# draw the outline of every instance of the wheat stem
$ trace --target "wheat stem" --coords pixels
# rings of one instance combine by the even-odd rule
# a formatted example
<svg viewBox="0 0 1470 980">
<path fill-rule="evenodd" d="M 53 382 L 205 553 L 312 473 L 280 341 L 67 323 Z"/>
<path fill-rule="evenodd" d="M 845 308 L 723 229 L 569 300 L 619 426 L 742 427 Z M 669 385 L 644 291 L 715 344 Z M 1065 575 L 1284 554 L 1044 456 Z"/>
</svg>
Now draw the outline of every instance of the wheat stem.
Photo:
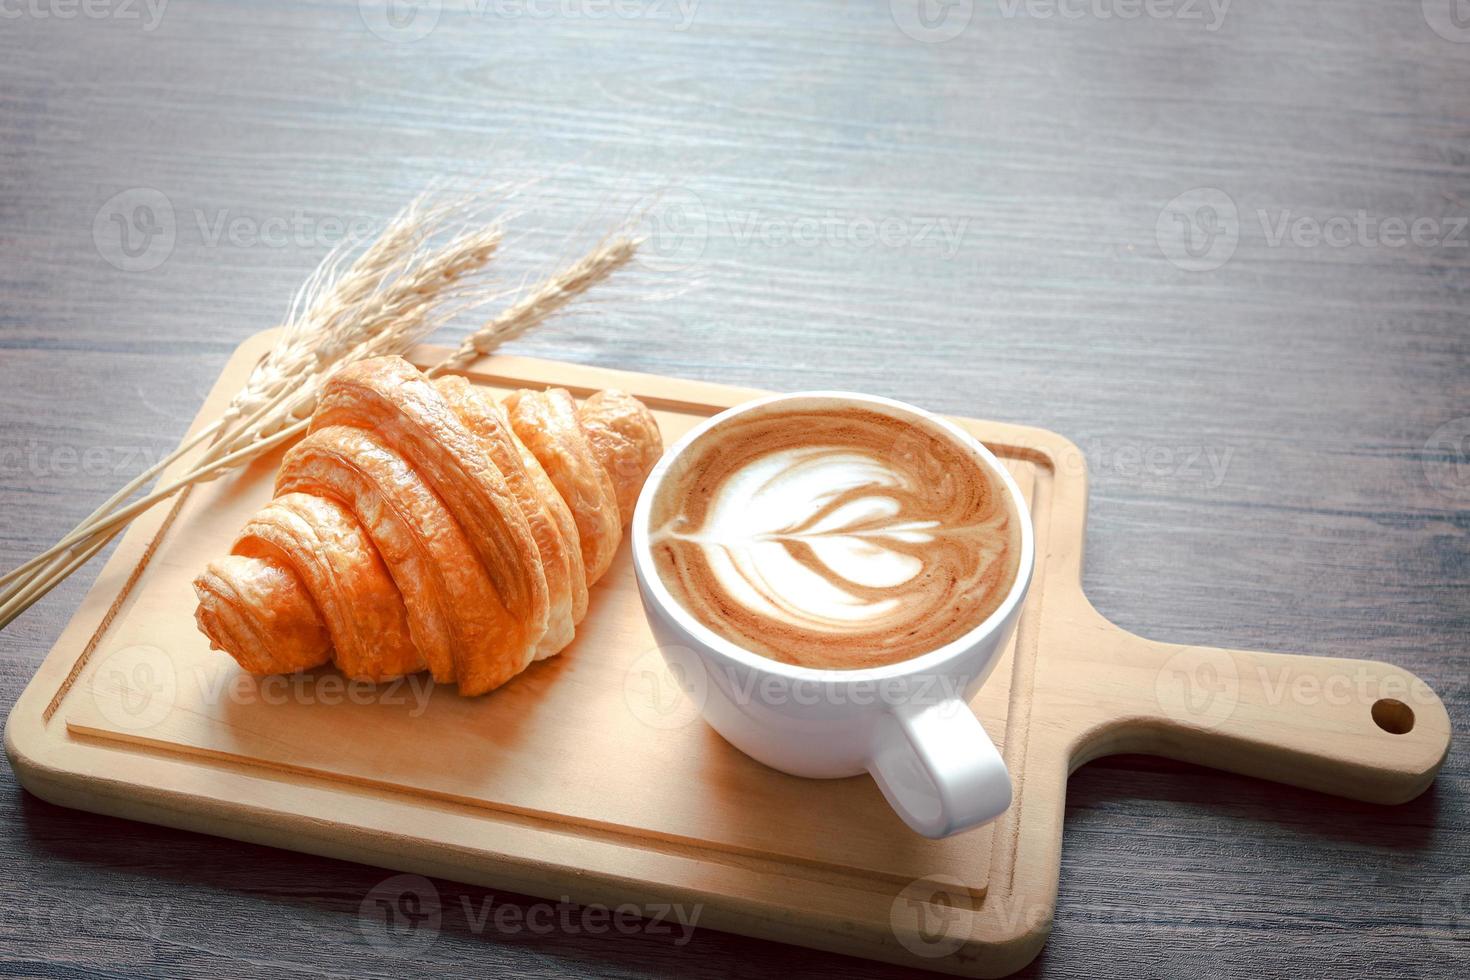
<svg viewBox="0 0 1470 980">
<path fill-rule="evenodd" d="M 131 480 L 78 525 L 79 530 L 109 513 L 134 492 L 159 473 L 219 430 L 225 421 L 223 417 L 212 422 L 167 455 L 156 462 Z M 0 577 L 0 585 L 8 586 L 0 595 L 0 602 L 8 601 L 16 590 L 8 587 L 15 580 L 56 554 L 58 549 L 54 546 Z"/>
<path fill-rule="evenodd" d="M 309 424 L 309 419 L 303 419 L 247 446 L 199 466 L 166 486 L 151 493 L 95 522 L 91 528 L 74 530 L 53 547 L 52 552 L 63 551 L 83 540 L 121 526 L 162 500 L 167 499 L 186 487 L 206 480 L 228 469 L 257 457 L 304 432 Z"/>
<path fill-rule="evenodd" d="M 16 595 L 7 599 L 0 607 L 0 631 L 97 554 L 122 528 L 100 536 L 67 563 L 59 566 L 48 565 L 46 569 L 25 580 L 23 587 Z"/>
<path fill-rule="evenodd" d="M 496 295 L 478 275 L 503 242 L 499 225 L 461 231 L 436 249 L 424 243 L 467 213 L 464 202 L 432 205 L 420 198 L 406 207 L 349 267 L 343 269 L 344 252 L 331 253 L 296 293 L 281 338 L 221 415 L 123 487 L 57 543 L 0 578 L 0 631 L 97 553 L 135 517 L 193 484 L 212 478 L 284 444 L 305 432 L 322 385 L 335 370 L 357 360 L 403 351 L 444 322 L 489 303 Z M 430 376 L 461 368 L 547 319 L 630 261 L 638 245 L 636 240 L 617 236 L 536 287 L 465 339 L 455 352 L 430 369 Z M 129 504 L 122 503 L 148 481 L 212 437 L 215 441 L 186 473 Z"/>
<path fill-rule="evenodd" d="M 456 351 L 427 372 L 432 377 L 449 370 L 457 370 L 490 353 L 501 344 L 520 335 L 557 312 L 573 300 L 606 279 L 632 259 L 638 246 L 638 241 L 625 237 L 618 237 L 605 242 L 592 252 L 544 282 L 465 339 Z"/>
<path fill-rule="evenodd" d="M 462 233 L 440 249 L 422 249 L 422 240 L 452 213 L 447 206 L 428 208 L 417 201 L 404 210 L 349 269 L 337 276 L 338 252 L 324 261 L 303 289 L 322 292 L 299 317 L 293 316 L 276 347 L 257 368 L 221 418 L 131 483 L 51 547 L 4 575 L 0 601 L 10 601 L 46 564 L 111 521 L 119 503 L 155 474 L 228 422 L 235 422 L 202 464 L 240 447 L 293 417 L 295 411 L 273 420 L 273 412 L 292 400 L 308 409 L 326 373 L 345 362 L 404 349 L 436 326 L 443 315 L 428 317 L 441 292 L 450 294 L 451 307 L 487 303 L 494 295 L 487 285 L 467 282 L 467 277 L 489 262 L 504 237 L 498 225 Z M 299 294 L 292 310 L 304 304 Z M 134 505 L 127 513 L 142 513 Z"/>
</svg>

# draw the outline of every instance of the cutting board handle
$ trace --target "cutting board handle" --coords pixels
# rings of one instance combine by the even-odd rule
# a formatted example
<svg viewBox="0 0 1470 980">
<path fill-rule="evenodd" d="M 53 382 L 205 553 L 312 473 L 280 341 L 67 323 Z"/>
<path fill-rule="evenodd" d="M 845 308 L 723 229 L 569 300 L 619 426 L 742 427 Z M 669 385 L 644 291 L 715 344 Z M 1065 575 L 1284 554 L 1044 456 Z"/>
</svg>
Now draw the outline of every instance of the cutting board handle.
<svg viewBox="0 0 1470 980">
<path fill-rule="evenodd" d="M 1370 802 L 1393 804 L 1412 800 L 1430 785 L 1448 753 L 1452 727 L 1444 705 L 1429 685 L 1407 670 L 1382 662 L 1281 654 L 1161 643 L 1132 635 L 1111 625 L 1092 636 L 1107 639 L 1085 657 L 1091 669 L 1075 673 L 1072 685 L 1085 684 L 1099 696 L 1102 715 L 1078 738 L 1073 767 L 1101 755 L 1127 751 L 1159 755 Z"/>
</svg>

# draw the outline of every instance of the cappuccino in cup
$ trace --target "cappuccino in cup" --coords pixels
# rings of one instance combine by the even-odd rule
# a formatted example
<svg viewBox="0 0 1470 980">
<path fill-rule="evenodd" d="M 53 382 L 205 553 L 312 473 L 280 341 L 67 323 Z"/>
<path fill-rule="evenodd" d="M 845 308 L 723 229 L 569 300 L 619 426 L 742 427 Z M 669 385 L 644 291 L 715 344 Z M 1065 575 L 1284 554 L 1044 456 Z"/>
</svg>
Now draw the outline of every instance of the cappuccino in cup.
<svg viewBox="0 0 1470 980">
<path fill-rule="evenodd" d="M 864 404 L 838 399 L 775 403 L 736 415 L 702 433 L 683 450 L 658 485 L 648 516 L 648 547 L 656 572 L 673 599 L 701 624 L 742 649 L 785 664 L 828 670 L 851 670 L 892 665 L 938 649 L 977 629 L 1005 601 L 1016 581 L 1022 554 L 1021 518 L 1002 477 L 941 427 L 921 417 L 900 417 Z"/>
<path fill-rule="evenodd" d="M 1034 568 L 1035 541 L 1025 503 L 1012 477 L 985 447 L 949 420 L 890 399 L 850 392 L 809 392 L 761 398 L 729 409 L 693 428 L 654 467 L 636 505 L 630 531 L 634 571 L 651 632 L 670 670 L 708 723 L 734 746 L 762 763 L 795 776 L 843 779 L 867 771 L 902 821 L 919 834 L 938 838 L 984 823 L 1007 810 L 1013 795 L 1005 761 L 968 704 L 994 669 L 1018 622 Z"/>
</svg>

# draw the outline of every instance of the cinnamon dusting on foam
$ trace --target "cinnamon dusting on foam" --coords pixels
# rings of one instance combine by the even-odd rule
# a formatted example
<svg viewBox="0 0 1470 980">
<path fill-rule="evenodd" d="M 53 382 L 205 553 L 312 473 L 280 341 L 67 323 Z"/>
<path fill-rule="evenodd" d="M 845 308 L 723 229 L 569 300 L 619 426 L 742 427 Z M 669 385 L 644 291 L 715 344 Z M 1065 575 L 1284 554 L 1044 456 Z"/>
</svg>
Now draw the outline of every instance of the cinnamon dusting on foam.
<svg viewBox="0 0 1470 980">
<path fill-rule="evenodd" d="M 779 661 L 815 668 L 856 669 L 900 662 L 941 647 L 976 627 L 1001 604 L 1015 579 L 1020 555 L 1020 525 L 1000 479 L 949 439 L 923 426 L 849 404 L 816 408 L 775 406 L 730 419 L 689 446 L 661 485 L 651 513 L 650 545 L 659 575 L 679 603 L 712 630 L 744 648 Z"/>
</svg>

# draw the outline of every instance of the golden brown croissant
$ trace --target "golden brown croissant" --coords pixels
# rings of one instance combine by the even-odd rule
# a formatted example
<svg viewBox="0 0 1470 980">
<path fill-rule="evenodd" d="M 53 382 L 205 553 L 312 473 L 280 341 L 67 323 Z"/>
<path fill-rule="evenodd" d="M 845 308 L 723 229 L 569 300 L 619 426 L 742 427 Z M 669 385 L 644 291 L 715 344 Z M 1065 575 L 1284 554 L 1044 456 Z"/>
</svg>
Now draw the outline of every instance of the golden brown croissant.
<svg viewBox="0 0 1470 980">
<path fill-rule="evenodd" d="M 385 679 L 421 670 L 425 665 L 412 638 L 403 598 L 378 552 L 352 514 L 333 498 L 288 492 L 276 498 L 249 521 L 237 539 L 234 555 L 267 560 L 293 570 L 307 586 L 330 638 L 335 641 L 335 655 L 345 672 L 355 677 Z"/>
<path fill-rule="evenodd" d="M 441 395 L 488 452 L 528 525 L 535 547 L 530 557 L 539 570 L 548 595 L 549 611 L 536 652 L 548 657 L 571 642 L 574 627 L 572 604 L 572 569 L 568 557 L 570 548 L 527 470 L 508 421 L 495 404 L 480 396 L 464 378 L 448 377 L 434 383 Z"/>
<path fill-rule="evenodd" d="M 617 505 L 616 489 L 609 472 L 594 455 L 592 447 L 577 420 L 576 406 L 566 389 L 549 389 L 543 392 L 519 390 L 504 401 L 516 434 L 542 464 L 550 480 L 570 510 L 577 528 L 588 583 L 594 582 L 606 572 L 621 539 L 621 521 Z"/>
<path fill-rule="evenodd" d="M 626 511 L 663 448 L 656 424 L 644 405 L 621 392 L 598 392 L 579 409 L 566 391 L 517 392 L 501 407 L 459 377 L 431 381 L 399 357 L 362 361 L 336 374 L 325 387 L 307 436 L 287 453 L 276 481 L 276 498 L 251 519 L 226 557 L 213 562 L 195 581 L 200 631 L 254 674 L 296 671 L 333 661 L 349 677 L 381 681 L 428 667 L 437 681 L 454 681 L 465 694 L 485 693 L 512 678 L 532 662 L 563 650 L 587 610 L 587 587 L 604 573 L 619 544 Z"/>
</svg>

